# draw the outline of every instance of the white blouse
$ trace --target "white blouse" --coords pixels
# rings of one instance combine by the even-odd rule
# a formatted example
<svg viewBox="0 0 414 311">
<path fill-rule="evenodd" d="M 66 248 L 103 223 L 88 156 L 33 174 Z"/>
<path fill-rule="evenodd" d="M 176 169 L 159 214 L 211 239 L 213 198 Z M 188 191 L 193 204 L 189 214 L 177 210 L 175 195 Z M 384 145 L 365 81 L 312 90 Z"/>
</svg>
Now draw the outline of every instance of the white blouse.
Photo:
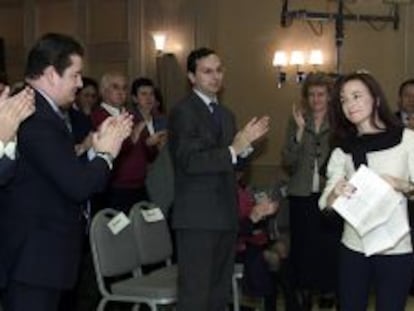
<svg viewBox="0 0 414 311">
<path fill-rule="evenodd" d="M 405 180 L 414 181 L 414 131 L 408 129 L 404 129 L 401 143 L 393 147 L 379 151 L 371 152 L 367 153 L 367 166 L 380 175 L 388 175 Z M 327 183 L 319 201 L 320 210 L 327 208 L 327 199 L 339 179 L 343 178 L 348 179 L 354 174 L 355 170 L 351 155 L 346 153 L 341 148 L 335 148 L 332 153 L 327 166 Z M 342 237 L 342 243 L 350 249 L 359 252 L 364 252 L 362 241 L 355 229 L 345 221 L 344 226 L 344 231 Z M 392 248 L 380 253 L 384 255 L 409 253 L 413 251 L 410 233 L 408 233 Z M 407 217 L 408 217 L 407 208 L 407 202 L 404 198 L 404 204 Z"/>
</svg>

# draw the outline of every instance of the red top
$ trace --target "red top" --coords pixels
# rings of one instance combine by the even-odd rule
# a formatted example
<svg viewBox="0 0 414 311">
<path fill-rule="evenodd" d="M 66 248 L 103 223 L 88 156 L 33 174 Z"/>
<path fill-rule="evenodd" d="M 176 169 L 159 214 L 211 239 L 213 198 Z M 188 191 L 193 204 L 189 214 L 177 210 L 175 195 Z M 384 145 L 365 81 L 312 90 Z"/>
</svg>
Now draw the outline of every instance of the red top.
<svg viewBox="0 0 414 311">
<path fill-rule="evenodd" d="M 131 189 L 144 187 L 147 168 L 148 164 L 154 160 L 157 152 L 155 148 L 148 147 L 145 142 L 148 136 L 148 131 L 144 128 L 137 142 L 133 143 L 131 139 L 127 138 L 123 143 L 121 150 L 117 158 L 115 159 L 110 183 L 113 188 L 128 188 Z M 97 107 L 91 114 L 91 118 L 94 129 L 97 129 L 102 122 L 110 115 L 108 111 L 101 107 Z M 135 118 L 134 123 L 138 121 Z"/>
</svg>

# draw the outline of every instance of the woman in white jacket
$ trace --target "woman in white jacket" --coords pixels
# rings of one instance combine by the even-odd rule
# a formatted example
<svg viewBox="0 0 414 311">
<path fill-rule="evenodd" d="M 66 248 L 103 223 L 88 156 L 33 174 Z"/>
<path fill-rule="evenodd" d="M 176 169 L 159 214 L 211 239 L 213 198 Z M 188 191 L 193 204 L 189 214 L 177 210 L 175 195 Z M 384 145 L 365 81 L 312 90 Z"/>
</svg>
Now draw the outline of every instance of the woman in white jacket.
<svg viewBox="0 0 414 311">
<path fill-rule="evenodd" d="M 414 131 L 403 129 L 389 109 L 381 87 L 373 77 L 366 73 L 354 73 L 345 76 L 338 80 L 334 94 L 331 113 L 331 128 L 334 135 L 335 147 L 331 155 L 327 169 L 327 184 L 319 201 L 320 209 L 328 209 L 339 196 L 352 196 L 355 188 L 347 181 L 362 163 L 383 178 L 397 191 L 405 195 L 411 194 L 414 189 L 412 182 L 414 178 Z M 339 275 L 339 294 L 341 311 L 363 311 L 367 309 L 370 289 L 374 288 L 376 292 L 376 311 L 404 311 L 414 269 L 413 250 L 409 231 L 393 246 L 370 256 L 366 256 L 361 237 L 349 223 L 345 221 L 340 254 Z M 404 197 L 402 206 L 406 215 L 406 201 Z"/>
</svg>

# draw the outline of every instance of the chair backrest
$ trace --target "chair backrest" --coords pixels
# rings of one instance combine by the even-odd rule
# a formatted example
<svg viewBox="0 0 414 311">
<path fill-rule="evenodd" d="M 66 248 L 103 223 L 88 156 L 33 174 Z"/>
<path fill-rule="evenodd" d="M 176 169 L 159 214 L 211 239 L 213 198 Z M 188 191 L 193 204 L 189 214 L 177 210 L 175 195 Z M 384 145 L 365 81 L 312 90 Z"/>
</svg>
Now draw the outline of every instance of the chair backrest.
<svg viewBox="0 0 414 311">
<path fill-rule="evenodd" d="M 134 237 L 132 225 L 128 225 L 116 235 L 112 233 L 108 226 L 108 222 L 120 212 L 113 209 L 103 209 L 95 215 L 91 224 L 90 233 L 90 242 L 94 258 L 95 267 L 98 273 L 105 277 L 115 276 L 131 272 L 135 269 L 139 268 L 139 261 L 138 254 L 136 250 L 136 242 Z"/>
<path fill-rule="evenodd" d="M 170 233 L 167 222 L 165 218 L 155 221 L 147 222 L 142 215 L 142 210 L 149 210 L 155 208 L 159 208 L 154 203 L 143 201 L 133 205 L 130 212 L 130 217 L 136 240 L 138 253 L 139 262 L 143 265 L 157 263 L 168 260 L 172 255 L 172 245 Z"/>
<path fill-rule="evenodd" d="M 174 171 L 168 146 L 168 143 L 163 146 L 154 162 L 151 165 L 148 170 L 145 182 L 148 194 L 152 202 L 158 205 L 166 216 L 169 214 L 170 208 L 174 200 Z"/>
</svg>

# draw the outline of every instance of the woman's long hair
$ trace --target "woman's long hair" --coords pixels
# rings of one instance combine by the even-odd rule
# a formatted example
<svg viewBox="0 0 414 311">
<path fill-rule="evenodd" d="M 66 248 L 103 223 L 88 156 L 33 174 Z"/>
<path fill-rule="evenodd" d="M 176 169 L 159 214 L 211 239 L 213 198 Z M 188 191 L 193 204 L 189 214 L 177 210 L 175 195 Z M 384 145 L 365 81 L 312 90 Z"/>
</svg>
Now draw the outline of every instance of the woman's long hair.
<svg viewBox="0 0 414 311">
<path fill-rule="evenodd" d="M 347 119 L 343 111 L 341 99 L 341 92 L 345 84 L 350 81 L 355 80 L 362 82 L 367 88 L 375 103 L 374 103 L 370 119 L 371 123 L 375 128 L 387 130 L 401 126 L 396 117 L 391 111 L 388 104 L 382 88 L 371 74 L 354 72 L 338 78 L 334 86 L 331 105 L 329 111 L 329 119 L 332 132 L 334 146 L 339 141 L 351 135 L 357 135 L 357 127 Z M 377 122 L 378 118 L 385 126 L 385 129 L 380 126 Z"/>
</svg>

